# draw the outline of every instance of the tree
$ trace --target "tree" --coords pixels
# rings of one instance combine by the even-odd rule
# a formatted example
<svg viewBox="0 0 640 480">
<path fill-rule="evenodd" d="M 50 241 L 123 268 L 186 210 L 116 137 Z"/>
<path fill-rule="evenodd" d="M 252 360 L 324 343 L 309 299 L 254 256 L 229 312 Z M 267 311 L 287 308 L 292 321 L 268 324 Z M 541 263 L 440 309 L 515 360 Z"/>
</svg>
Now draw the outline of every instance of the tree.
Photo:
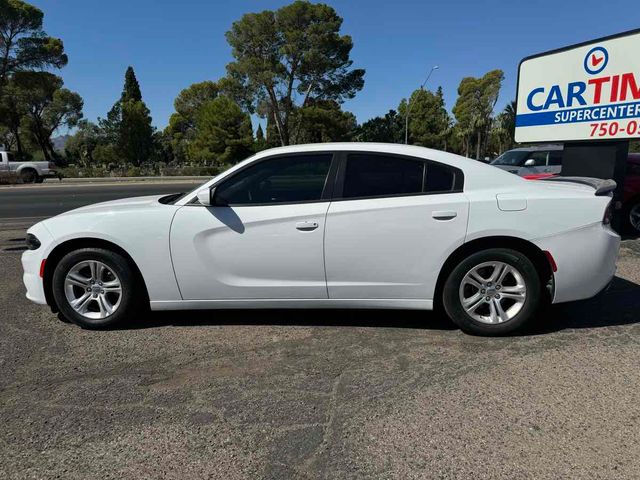
<svg viewBox="0 0 640 480">
<path fill-rule="evenodd" d="M 443 149 L 446 142 L 446 135 L 450 121 L 449 116 L 445 108 L 442 88 L 440 86 L 435 94 L 428 90 L 420 89 L 414 91 L 409 100 L 409 143 L 432 148 Z M 403 100 L 398 109 L 402 117 L 406 119 L 407 105 L 406 100 Z"/>
<path fill-rule="evenodd" d="M 142 96 L 139 84 L 135 75 L 133 68 L 130 65 L 125 72 L 125 82 L 123 90 L 121 97 L 121 102 L 134 101 L 142 101 Z"/>
<path fill-rule="evenodd" d="M 227 65 L 228 76 L 223 83 L 223 89 L 229 94 L 240 100 L 250 111 L 272 120 L 281 145 L 287 145 L 298 139 L 302 116 L 294 114 L 297 108 L 304 108 L 310 99 L 335 101 L 339 103 L 348 98 L 352 98 L 363 86 L 364 69 L 351 69 L 350 53 L 353 46 L 351 37 L 339 33 L 343 21 L 331 6 L 298 0 L 275 11 L 266 10 L 260 13 L 245 14 L 239 21 L 234 22 L 226 37 L 232 48 L 232 54 L 235 60 Z"/>
<path fill-rule="evenodd" d="M 80 95 L 62 87 L 63 83 L 61 78 L 47 72 L 19 72 L 14 75 L 15 84 L 20 85 L 20 95 L 26 107 L 26 114 L 21 123 L 31 134 L 41 149 L 46 161 L 55 161 L 57 156 L 53 148 L 51 137 L 56 130 L 63 126 L 74 127 L 82 117 L 83 100 Z"/>
<path fill-rule="evenodd" d="M 119 135 L 117 146 L 124 159 L 135 166 L 139 166 L 145 163 L 150 159 L 153 149 L 154 143 L 153 138 L 154 130 L 151 123 L 152 121 L 149 110 L 143 101 L 127 100 L 122 103 L 122 111 Z"/>
<path fill-rule="evenodd" d="M 267 142 L 261 125 L 259 124 L 257 129 L 256 132 L 256 137 L 254 147 L 255 152 L 261 151 L 267 148 L 268 148 Z"/>
<path fill-rule="evenodd" d="M 154 146 L 154 130 L 149 110 L 143 101 L 139 85 L 132 67 L 127 68 L 123 90 L 120 98 L 108 113 L 106 119 L 98 119 L 99 126 L 103 133 L 106 143 L 113 145 L 121 160 L 138 167 L 150 160 Z M 113 156 L 113 149 L 108 152 L 109 157 Z"/>
<path fill-rule="evenodd" d="M 504 75 L 501 70 L 492 70 L 480 78 L 468 77 L 463 78 L 458 88 L 458 98 L 453 108 L 453 112 L 460 127 L 457 131 L 464 136 L 463 141 L 466 155 L 468 156 L 473 135 L 475 136 L 476 158 L 480 158 L 485 149 L 489 130 L 491 126 L 491 118 L 499 93 Z"/>
<path fill-rule="evenodd" d="M 14 79 L 9 79 L 4 88 L 3 93 L 0 97 L 0 122 L 6 130 L 7 137 L 4 142 L 6 148 L 15 148 L 18 158 L 22 158 L 24 153 L 24 147 L 22 137 L 21 126 L 22 120 L 27 113 L 27 104 L 25 101 L 23 89 Z"/>
<path fill-rule="evenodd" d="M 96 124 L 86 120 L 79 120 L 76 132 L 67 141 L 65 145 L 65 154 L 69 163 L 78 163 L 85 166 L 95 163 L 94 153 L 97 147 L 104 143 L 100 128 Z"/>
<path fill-rule="evenodd" d="M 174 107 L 177 114 L 187 121 L 188 125 L 194 126 L 198 114 L 201 107 L 217 97 L 219 93 L 219 88 L 216 82 L 210 81 L 202 81 L 204 82 L 195 83 L 184 89 L 180 92 L 174 101 Z"/>
<path fill-rule="evenodd" d="M 350 141 L 355 133 L 357 126 L 356 117 L 350 112 L 346 112 L 342 111 L 339 104 L 332 100 L 309 100 L 306 106 L 295 110 L 293 114 L 295 121 L 299 126 L 294 142 L 297 143 L 315 143 L 345 141 Z"/>
<path fill-rule="evenodd" d="M 251 122 L 249 115 L 243 112 L 236 102 L 225 96 L 220 96 L 205 104 L 199 111 L 196 127 L 196 134 L 189 146 L 189 154 L 192 159 L 207 164 L 215 163 L 219 165 L 237 162 L 250 154 L 253 141 Z"/>
<path fill-rule="evenodd" d="M 356 135 L 357 141 L 364 142 L 402 143 L 404 138 L 404 125 L 402 119 L 395 110 L 391 110 L 382 117 L 375 117 L 367 121 L 358 127 Z"/>
<path fill-rule="evenodd" d="M 172 114 L 165 132 L 172 150 L 177 159 L 182 160 L 187 159 L 188 153 L 188 145 L 195 135 L 195 128 L 197 119 L 199 112 L 203 105 L 213 100 L 218 96 L 219 90 L 218 86 L 215 82 L 209 81 L 202 82 L 193 84 L 181 91 L 174 101 L 174 107 L 176 112 Z"/>
<path fill-rule="evenodd" d="M 21 71 L 50 68 L 62 68 L 68 60 L 61 40 L 47 36 L 42 29 L 43 19 L 43 12 L 37 8 L 20 0 L 0 0 L 0 92 L 11 74 Z"/>
</svg>

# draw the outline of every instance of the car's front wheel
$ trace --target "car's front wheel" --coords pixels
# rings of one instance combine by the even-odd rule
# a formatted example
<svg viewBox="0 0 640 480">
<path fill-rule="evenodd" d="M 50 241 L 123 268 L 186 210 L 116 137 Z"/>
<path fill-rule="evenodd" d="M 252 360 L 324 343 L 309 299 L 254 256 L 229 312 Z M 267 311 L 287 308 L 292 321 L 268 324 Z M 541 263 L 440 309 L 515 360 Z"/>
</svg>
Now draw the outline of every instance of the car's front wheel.
<svg viewBox="0 0 640 480">
<path fill-rule="evenodd" d="M 443 291 L 443 304 L 448 316 L 465 332 L 480 335 L 504 335 L 519 329 L 535 315 L 541 299 L 541 280 L 535 267 L 527 256 L 515 250 L 503 248 L 485 250 L 472 254 L 460 262 L 451 272 L 445 283 Z"/>
<path fill-rule="evenodd" d="M 69 253 L 63 257 L 57 265 L 53 274 L 52 285 L 54 299 L 62 315 L 67 319 L 85 328 L 102 328 L 114 325 L 133 315 L 139 310 L 141 289 L 136 288 L 136 277 L 127 260 L 119 254 L 109 250 L 97 248 L 84 248 Z"/>
</svg>

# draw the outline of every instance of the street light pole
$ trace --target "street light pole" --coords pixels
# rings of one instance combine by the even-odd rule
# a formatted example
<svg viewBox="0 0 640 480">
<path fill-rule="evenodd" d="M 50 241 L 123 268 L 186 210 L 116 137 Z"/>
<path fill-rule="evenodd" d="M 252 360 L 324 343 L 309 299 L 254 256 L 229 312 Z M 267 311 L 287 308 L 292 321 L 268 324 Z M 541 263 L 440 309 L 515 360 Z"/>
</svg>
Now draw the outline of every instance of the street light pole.
<svg viewBox="0 0 640 480">
<path fill-rule="evenodd" d="M 407 109 L 405 117 L 405 144 L 408 144 L 408 130 L 409 120 L 411 96 L 408 97 L 407 104 Z M 431 68 L 431 69 L 424 82 L 421 84 L 420 89 L 423 89 L 425 85 L 426 85 L 432 74 L 436 70 L 440 67 L 436 65 Z"/>
</svg>

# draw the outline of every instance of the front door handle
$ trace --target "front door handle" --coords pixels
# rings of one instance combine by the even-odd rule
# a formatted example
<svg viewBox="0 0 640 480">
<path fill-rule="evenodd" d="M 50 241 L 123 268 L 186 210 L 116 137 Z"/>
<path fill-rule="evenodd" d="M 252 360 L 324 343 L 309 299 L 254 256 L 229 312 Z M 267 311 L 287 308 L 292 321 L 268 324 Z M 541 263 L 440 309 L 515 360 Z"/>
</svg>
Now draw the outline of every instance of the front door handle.
<svg viewBox="0 0 640 480">
<path fill-rule="evenodd" d="M 311 231 L 317 229 L 319 225 L 317 222 L 309 221 L 302 221 L 296 223 L 296 229 L 300 230 L 301 231 Z"/>
<path fill-rule="evenodd" d="M 443 221 L 446 220 L 450 220 L 456 217 L 457 216 L 457 212 L 453 211 L 435 211 L 433 212 L 432 213 L 432 217 L 437 220 Z"/>
</svg>

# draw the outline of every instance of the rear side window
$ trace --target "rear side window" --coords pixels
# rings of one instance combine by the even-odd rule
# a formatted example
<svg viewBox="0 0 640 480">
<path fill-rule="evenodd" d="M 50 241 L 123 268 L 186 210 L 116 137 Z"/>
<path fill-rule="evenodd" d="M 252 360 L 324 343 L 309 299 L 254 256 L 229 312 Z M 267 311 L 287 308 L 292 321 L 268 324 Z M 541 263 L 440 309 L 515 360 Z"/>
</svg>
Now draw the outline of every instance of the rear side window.
<svg viewBox="0 0 640 480">
<path fill-rule="evenodd" d="M 562 164 L 562 156 L 563 152 L 561 151 L 550 151 L 549 154 L 548 166 L 561 166 Z"/>
<path fill-rule="evenodd" d="M 428 193 L 445 192 L 450 192 L 455 190 L 455 183 L 456 175 L 452 169 L 444 165 L 433 163 L 428 163 L 427 166 L 426 177 L 424 191 Z"/>
<path fill-rule="evenodd" d="M 462 191 L 463 181 L 463 176 L 461 171 L 453 167 L 435 162 L 392 155 L 372 154 L 354 154 L 347 155 L 342 198 L 362 198 L 385 197 L 429 193 L 444 193 Z"/>
<path fill-rule="evenodd" d="M 343 193 L 343 198 L 356 198 L 415 194 L 422 193 L 425 162 L 392 156 L 364 154 L 349 154 L 347 160 Z"/>
</svg>

